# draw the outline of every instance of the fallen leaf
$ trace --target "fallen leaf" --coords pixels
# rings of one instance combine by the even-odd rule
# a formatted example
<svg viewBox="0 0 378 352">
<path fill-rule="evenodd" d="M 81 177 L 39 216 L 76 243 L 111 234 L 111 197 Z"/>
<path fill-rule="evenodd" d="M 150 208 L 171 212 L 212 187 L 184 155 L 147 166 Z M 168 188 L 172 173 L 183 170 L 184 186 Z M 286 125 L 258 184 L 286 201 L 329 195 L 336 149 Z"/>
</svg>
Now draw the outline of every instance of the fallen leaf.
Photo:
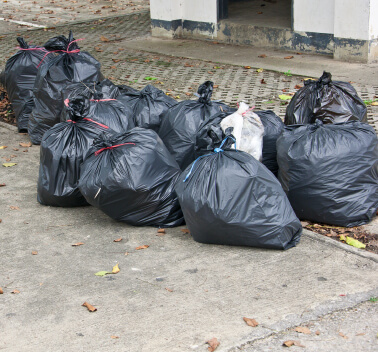
<svg viewBox="0 0 378 352">
<path fill-rule="evenodd" d="M 18 151 L 20 149 L 16 148 L 11 148 L 15 151 Z"/>
<path fill-rule="evenodd" d="M 8 147 L 6 146 L 0 146 L 0 149 L 6 149 Z"/>
<path fill-rule="evenodd" d="M 38 253 L 38 251 L 32 251 L 31 254 L 33 255 L 37 255 Z"/>
<path fill-rule="evenodd" d="M 193 94 L 188 92 L 186 93 L 185 94 L 185 95 L 190 96 Z"/>
<path fill-rule="evenodd" d="M 214 74 L 214 72 L 208 71 L 209 74 Z"/>
<path fill-rule="evenodd" d="M 116 63 L 121 61 L 121 59 L 114 59 L 113 57 L 112 61 Z"/>
<path fill-rule="evenodd" d="M 87 302 L 85 302 L 81 305 L 87 308 L 90 312 L 94 312 L 97 311 L 97 308 L 96 308 Z"/>
<path fill-rule="evenodd" d="M 24 149 L 26 150 L 23 150 L 23 152 L 28 152 L 28 149 Z"/>
<path fill-rule="evenodd" d="M 20 293 L 20 291 L 16 289 L 12 290 L 14 291 L 11 291 L 12 294 L 16 294 Z"/>
<path fill-rule="evenodd" d="M 181 229 L 182 232 L 187 234 L 191 234 L 190 233 L 189 229 Z"/>
<path fill-rule="evenodd" d="M 116 69 L 116 66 L 110 66 L 110 69 Z"/>
<path fill-rule="evenodd" d="M 0 219 L 0 223 L 2 223 L 2 219 Z"/>
<path fill-rule="evenodd" d="M 294 345 L 300 347 L 306 347 L 299 342 L 301 341 L 290 340 L 288 340 L 284 342 L 283 345 L 283 346 L 290 347 Z"/>
<path fill-rule="evenodd" d="M 111 273 L 112 272 L 104 271 L 100 271 L 94 274 L 97 276 L 104 276 Z"/>
<path fill-rule="evenodd" d="M 315 333 L 316 335 L 320 335 L 320 331 L 318 329 Z"/>
<path fill-rule="evenodd" d="M 257 12 L 257 14 L 263 14 L 263 12 Z"/>
<path fill-rule="evenodd" d="M 101 34 L 100 40 L 104 42 L 109 42 L 109 39 L 106 37 L 102 35 Z"/>
<path fill-rule="evenodd" d="M 280 99 L 285 101 L 293 99 L 292 98 L 292 96 L 287 95 L 283 94 L 281 95 L 279 95 L 279 97 Z"/>
<path fill-rule="evenodd" d="M 2 165 L 5 167 L 11 167 L 17 165 L 17 163 L 3 163 Z"/>
<path fill-rule="evenodd" d="M 164 228 L 159 228 L 161 229 L 158 229 L 157 233 L 160 233 L 165 234 L 166 232 Z"/>
<path fill-rule="evenodd" d="M 295 89 L 299 89 L 303 87 L 304 86 L 299 85 L 295 85 L 294 89 L 295 87 Z"/>
<path fill-rule="evenodd" d="M 260 68 L 255 71 L 259 73 L 260 73 L 264 71 L 262 68 Z"/>
<path fill-rule="evenodd" d="M 302 53 L 298 52 L 297 51 L 296 55 L 302 55 Z"/>
<path fill-rule="evenodd" d="M 263 79 L 261 79 L 260 83 L 262 84 L 266 84 L 265 80 Z"/>
<path fill-rule="evenodd" d="M 284 59 L 292 59 L 295 57 L 293 56 L 288 56 L 284 57 Z"/>
<path fill-rule="evenodd" d="M 305 221 L 301 221 L 302 228 L 303 227 L 304 227 L 308 225 L 309 223 Z"/>
<path fill-rule="evenodd" d="M 248 326 L 255 327 L 259 325 L 259 323 L 254 319 L 243 317 L 243 319 Z"/>
<path fill-rule="evenodd" d="M 138 247 L 134 248 L 137 250 L 147 249 L 149 246 L 150 245 L 143 245 Z"/>
<path fill-rule="evenodd" d="M 0 186 L 1 187 L 3 187 L 7 185 L 5 183 L 1 183 Z"/>
<path fill-rule="evenodd" d="M 25 143 L 26 142 L 21 142 L 18 144 L 22 147 L 31 147 L 32 145 L 32 143 L 31 142 Z"/>
<path fill-rule="evenodd" d="M 119 238 L 114 240 L 112 241 L 114 242 L 118 242 L 122 241 L 122 237 Z"/>
<path fill-rule="evenodd" d="M 378 106 L 378 101 L 375 101 L 370 104 L 373 106 Z"/>
<path fill-rule="evenodd" d="M 263 54 L 262 54 L 257 57 L 262 58 L 264 58 L 268 56 L 264 54 Z"/>
<path fill-rule="evenodd" d="M 244 66 L 244 69 L 251 69 L 251 66 Z"/>
<path fill-rule="evenodd" d="M 119 264 L 118 263 L 113 267 L 112 272 L 112 274 L 118 274 L 116 273 L 120 272 Z"/>
<path fill-rule="evenodd" d="M 124 254 L 125 256 L 131 254 L 129 252 L 125 252 Z"/>
<path fill-rule="evenodd" d="M 167 290 L 169 292 L 173 292 L 173 290 L 169 288 L 165 288 L 165 290 Z"/>
<path fill-rule="evenodd" d="M 311 334 L 310 328 L 309 330 L 307 327 L 299 327 L 301 326 L 295 328 L 296 333 L 297 332 L 305 334 Z"/>
<path fill-rule="evenodd" d="M 347 244 L 357 248 L 363 249 L 366 248 L 366 245 L 359 241 L 348 236 L 340 235 L 340 237 L 339 237 L 341 241 L 345 241 Z"/>
<path fill-rule="evenodd" d="M 348 339 L 348 336 L 347 336 L 341 332 L 339 332 L 339 335 L 345 339 Z"/>
<path fill-rule="evenodd" d="M 366 334 L 366 333 L 361 332 L 363 333 L 358 333 L 354 336 L 362 336 Z M 0 293 L 1 293 L 1 292 L 0 291 Z"/>
<path fill-rule="evenodd" d="M 220 344 L 218 340 L 215 337 L 211 339 L 206 342 L 209 345 L 208 350 L 208 351 L 212 352 L 216 350 L 216 349 L 219 345 Z"/>
<path fill-rule="evenodd" d="M 0 294 L 3 294 L 3 290 L 0 286 Z"/>
<path fill-rule="evenodd" d="M 118 339 L 120 337 L 118 336 L 112 335 L 111 338 L 114 339 Z"/>
<path fill-rule="evenodd" d="M 74 246 L 80 246 L 85 244 L 83 242 L 79 242 L 71 245 Z"/>
<path fill-rule="evenodd" d="M 10 206 L 10 209 L 13 210 L 19 210 L 21 209 L 17 206 Z"/>
</svg>

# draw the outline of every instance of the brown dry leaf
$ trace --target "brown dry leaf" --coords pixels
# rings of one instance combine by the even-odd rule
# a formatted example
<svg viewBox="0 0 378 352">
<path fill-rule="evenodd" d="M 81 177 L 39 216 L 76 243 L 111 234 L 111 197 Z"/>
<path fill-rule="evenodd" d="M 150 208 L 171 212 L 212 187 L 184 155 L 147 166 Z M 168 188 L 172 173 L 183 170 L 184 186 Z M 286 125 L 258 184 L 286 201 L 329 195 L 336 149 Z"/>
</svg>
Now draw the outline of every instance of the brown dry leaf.
<svg viewBox="0 0 378 352">
<path fill-rule="evenodd" d="M 190 96 L 193 94 L 188 92 L 186 93 L 185 94 L 185 95 Z"/>
<path fill-rule="evenodd" d="M 218 88 L 219 86 L 218 85 L 214 85 L 213 88 Z M 193 88 L 188 88 L 191 89 Z"/>
<path fill-rule="evenodd" d="M 294 330 L 297 332 L 307 334 L 311 334 L 310 328 L 309 330 L 307 327 L 299 327 L 301 326 L 297 327 Z"/>
<path fill-rule="evenodd" d="M 287 90 L 286 89 L 282 89 L 282 92 L 287 92 Z"/>
<path fill-rule="evenodd" d="M 263 84 L 267 84 L 264 79 L 261 79 L 260 83 Z"/>
<path fill-rule="evenodd" d="M 0 219 L 0 223 L 2 223 L 2 219 Z"/>
<path fill-rule="evenodd" d="M 192 65 L 187 63 L 186 62 L 184 66 L 187 67 L 192 67 L 195 65 Z"/>
<path fill-rule="evenodd" d="M 190 233 L 189 229 L 181 229 L 182 232 L 187 234 L 191 234 Z"/>
<path fill-rule="evenodd" d="M 19 210 L 21 209 L 17 206 L 10 206 L 10 209 L 13 210 Z"/>
<path fill-rule="evenodd" d="M 113 57 L 112 61 L 116 63 L 122 60 L 120 59 L 114 59 Z"/>
<path fill-rule="evenodd" d="M 3 187 L 7 185 L 4 183 L 0 183 L 0 187 Z"/>
<path fill-rule="evenodd" d="M 85 244 L 83 242 L 79 242 L 71 245 L 74 246 L 80 246 Z"/>
<path fill-rule="evenodd" d="M 208 351 L 212 352 L 216 350 L 216 349 L 219 345 L 220 344 L 218 340 L 215 337 L 211 339 L 206 342 L 209 345 L 208 350 Z"/>
<path fill-rule="evenodd" d="M 292 59 L 295 57 L 293 56 L 288 56 L 284 57 L 284 59 Z"/>
<path fill-rule="evenodd" d="M 38 253 L 38 251 L 32 251 L 31 254 L 33 255 L 37 255 Z"/>
<path fill-rule="evenodd" d="M 23 150 L 23 152 L 28 152 L 28 149 L 24 149 L 26 150 Z"/>
<path fill-rule="evenodd" d="M 161 229 L 158 229 L 157 233 L 160 233 L 165 234 L 166 232 L 164 228 L 159 228 Z"/>
<path fill-rule="evenodd" d="M 295 87 L 295 89 L 299 89 L 303 87 L 304 86 L 299 85 L 295 85 L 294 89 Z"/>
<path fill-rule="evenodd" d="M 112 272 L 112 274 L 118 274 L 116 273 L 120 272 L 119 264 L 118 263 L 113 267 Z"/>
<path fill-rule="evenodd" d="M 290 347 L 294 345 L 300 347 L 306 347 L 299 342 L 301 341 L 290 340 L 286 340 L 288 341 L 283 342 L 283 346 Z"/>
<path fill-rule="evenodd" d="M 301 221 L 302 228 L 303 227 L 304 227 L 308 225 L 309 223 L 305 221 Z"/>
<path fill-rule="evenodd" d="M 16 148 L 11 148 L 15 151 L 18 151 L 20 149 Z"/>
<path fill-rule="evenodd" d="M 116 69 L 116 66 L 111 66 L 110 69 Z"/>
<path fill-rule="evenodd" d="M 3 294 L 4 293 L 2 288 L 0 286 L 0 294 Z"/>
<path fill-rule="evenodd" d="M 6 146 L 0 146 L 0 149 L 6 149 L 8 147 Z"/>
<path fill-rule="evenodd" d="M 114 242 L 118 242 L 122 241 L 122 237 L 119 238 L 114 240 L 112 241 Z"/>
<path fill-rule="evenodd" d="M 130 254 L 128 253 L 130 252 L 125 252 L 124 254 L 125 256 Z"/>
<path fill-rule="evenodd" d="M 21 142 L 18 144 L 22 147 L 31 147 L 32 145 L 32 143 L 31 142 L 25 143 L 26 142 Z"/>
<path fill-rule="evenodd" d="M 341 332 L 339 332 L 339 335 L 345 339 L 348 339 L 348 336 L 347 336 Z"/>
<path fill-rule="evenodd" d="M 263 14 L 263 12 L 257 12 L 257 14 Z"/>
<path fill-rule="evenodd" d="M 99 47 L 95 47 L 96 52 L 103 52 L 103 50 Z"/>
<path fill-rule="evenodd" d="M 262 54 L 257 57 L 262 58 L 264 58 L 268 56 L 264 54 L 263 54 Z"/>
<path fill-rule="evenodd" d="M 354 336 L 362 336 L 366 334 L 367 333 L 361 332 L 363 333 L 358 333 Z M 1 292 L 0 291 L 0 293 L 1 293 Z"/>
<path fill-rule="evenodd" d="M 16 289 L 12 290 L 14 291 L 11 291 L 12 294 L 16 294 L 20 293 L 20 291 Z"/>
<path fill-rule="evenodd" d="M 316 335 L 320 335 L 320 331 L 318 329 L 315 333 Z"/>
<path fill-rule="evenodd" d="M 173 292 L 173 290 L 169 288 L 165 288 L 165 290 L 167 290 L 169 292 Z"/>
<path fill-rule="evenodd" d="M 259 325 L 259 323 L 254 319 L 243 317 L 243 319 L 248 326 L 255 327 Z"/>
<path fill-rule="evenodd" d="M 112 335 L 111 338 L 114 339 L 118 339 L 120 337 L 118 336 Z"/>
<path fill-rule="evenodd" d="M 109 42 L 109 39 L 106 37 L 102 35 L 101 34 L 100 40 L 104 42 Z"/>
<path fill-rule="evenodd" d="M 143 245 L 135 248 L 136 250 L 140 250 L 149 248 L 149 245 Z"/>
<path fill-rule="evenodd" d="M 87 302 L 85 302 L 81 305 L 87 308 L 90 312 L 94 312 L 97 311 L 97 308 L 96 308 Z"/>
<path fill-rule="evenodd" d="M 244 66 L 244 69 L 251 69 L 251 66 Z"/>
<path fill-rule="evenodd" d="M 298 52 L 297 51 L 296 55 L 302 55 L 302 53 Z"/>
<path fill-rule="evenodd" d="M 209 74 L 214 74 L 214 72 L 208 71 Z"/>
</svg>

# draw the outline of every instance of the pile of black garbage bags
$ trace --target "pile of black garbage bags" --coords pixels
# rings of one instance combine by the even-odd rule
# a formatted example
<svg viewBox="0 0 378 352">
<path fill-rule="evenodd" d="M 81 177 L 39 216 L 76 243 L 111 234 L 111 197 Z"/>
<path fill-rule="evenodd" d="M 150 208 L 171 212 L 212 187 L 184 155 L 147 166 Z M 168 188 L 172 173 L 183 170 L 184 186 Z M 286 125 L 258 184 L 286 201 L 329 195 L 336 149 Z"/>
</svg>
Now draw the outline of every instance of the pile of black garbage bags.
<svg viewBox="0 0 378 352">
<path fill-rule="evenodd" d="M 41 144 L 37 199 L 43 205 L 66 207 L 93 205 L 115 220 L 135 226 L 175 227 L 186 223 L 194 240 L 204 243 L 251 246 L 275 249 L 289 249 L 299 242 L 302 230 L 300 219 L 344 226 L 361 225 L 371 220 L 378 208 L 378 184 L 377 139 L 374 129 L 367 124 L 366 107 L 350 84 L 343 82 L 332 82 L 330 74 L 326 73 L 317 81 L 306 81 L 305 87 L 297 92 L 288 106 L 284 124 L 273 111 L 255 111 L 243 102 L 236 109 L 212 99 L 213 83 L 208 80 L 199 86 L 196 100 L 176 101 L 154 86 L 148 85 L 139 91 L 127 86 L 118 86 L 103 77 L 100 63 L 88 53 L 81 50 L 70 32 L 69 36 L 54 37 L 42 46 L 30 46 L 19 37 L 20 50 L 8 60 L 1 77 L 14 109 L 19 130 L 28 132 L 33 144 Z"/>
</svg>

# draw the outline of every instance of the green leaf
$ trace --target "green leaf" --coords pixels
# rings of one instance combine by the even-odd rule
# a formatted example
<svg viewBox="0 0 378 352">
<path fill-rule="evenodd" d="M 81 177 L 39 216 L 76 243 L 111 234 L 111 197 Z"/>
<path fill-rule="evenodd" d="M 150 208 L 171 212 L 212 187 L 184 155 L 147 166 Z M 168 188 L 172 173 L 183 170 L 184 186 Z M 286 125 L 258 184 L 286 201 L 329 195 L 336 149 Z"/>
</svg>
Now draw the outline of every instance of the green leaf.
<svg viewBox="0 0 378 352">
<path fill-rule="evenodd" d="M 110 274 L 113 272 L 104 271 L 100 271 L 94 274 L 97 276 L 104 276 L 108 274 Z"/>
<path fill-rule="evenodd" d="M 289 77 L 292 76 L 291 71 L 289 70 L 285 72 L 284 71 L 284 75 Z"/>
<path fill-rule="evenodd" d="M 378 297 L 372 297 L 368 300 L 371 302 L 373 302 L 373 303 L 378 301 Z"/>
<path fill-rule="evenodd" d="M 263 104 L 272 104 L 275 102 L 271 101 L 265 101 L 267 102 L 263 102 Z"/>
<path fill-rule="evenodd" d="M 17 163 L 3 163 L 2 165 L 5 167 L 11 167 L 17 165 Z"/>
<path fill-rule="evenodd" d="M 353 246 L 357 248 L 366 248 L 366 245 L 361 242 L 357 240 L 347 236 L 346 239 L 346 243 L 349 245 Z"/>
<path fill-rule="evenodd" d="M 143 79 L 147 80 L 152 81 L 154 80 L 158 80 L 157 79 L 156 77 L 152 77 L 148 76 Z"/>
<path fill-rule="evenodd" d="M 288 100 L 291 100 L 292 98 L 292 96 L 287 95 L 283 94 L 281 95 L 279 95 L 279 98 L 282 100 L 286 100 L 284 101 Z"/>
</svg>

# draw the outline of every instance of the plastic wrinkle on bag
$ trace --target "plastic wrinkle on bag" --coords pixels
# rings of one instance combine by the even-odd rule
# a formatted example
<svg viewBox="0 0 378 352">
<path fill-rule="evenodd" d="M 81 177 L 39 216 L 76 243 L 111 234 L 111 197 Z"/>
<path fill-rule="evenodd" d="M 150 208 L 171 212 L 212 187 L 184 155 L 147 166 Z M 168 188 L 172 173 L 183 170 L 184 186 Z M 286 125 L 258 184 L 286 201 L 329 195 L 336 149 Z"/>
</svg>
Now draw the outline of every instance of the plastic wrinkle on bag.
<svg viewBox="0 0 378 352">
<path fill-rule="evenodd" d="M 179 199 L 186 223 L 194 240 L 202 243 L 247 246 L 276 249 L 287 249 L 293 247 L 299 242 L 302 230 L 301 224 L 295 215 L 285 194 L 278 181 L 266 167 L 249 154 L 238 150 L 229 149 L 234 140 L 229 135 L 214 152 L 200 157 L 182 173 L 175 189 Z"/>
<path fill-rule="evenodd" d="M 4 70 L 2 74 L 2 83 L 6 90 L 15 115 L 18 129 L 19 132 L 27 132 L 28 120 L 34 105 L 32 88 L 33 89 L 38 70 L 38 65 L 41 61 L 47 51 L 44 47 L 29 46 L 22 37 L 18 37 L 17 40 L 20 46 L 19 51 L 10 58 L 7 62 Z"/>
<path fill-rule="evenodd" d="M 124 92 L 118 96 L 118 100 L 131 109 L 133 113 L 133 118 L 135 126 L 144 128 L 151 129 L 157 132 L 159 129 L 161 121 L 161 117 L 169 108 L 177 103 L 175 100 L 169 97 L 162 91 L 152 85 L 148 85 L 140 91 L 132 92 L 134 91 Z"/>
<path fill-rule="evenodd" d="M 79 184 L 80 190 L 88 202 L 101 210 L 113 219 L 137 226 L 173 227 L 181 225 L 184 221 L 174 187 L 181 172 L 177 164 L 155 132 L 151 130 L 140 128 L 135 128 L 128 132 L 111 136 L 101 136 L 95 140 L 81 167 L 81 176 Z"/>
<path fill-rule="evenodd" d="M 90 82 L 102 80 L 103 77 L 100 71 L 100 63 L 96 60 L 88 53 L 80 50 L 70 31 L 69 38 L 62 36 L 55 37 L 51 39 L 45 44 L 45 48 L 51 51 L 43 60 L 43 65 L 41 65 L 36 78 L 33 90 L 34 94 L 34 101 L 35 105 L 30 116 L 28 126 L 28 130 L 31 141 L 35 144 L 39 144 L 44 133 L 51 127 L 60 121 L 62 110 L 64 105 L 61 92 L 65 88 L 67 84 L 74 82 Z M 51 56 L 53 57 L 48 63 L 44 62 Z"/>
<path fill-rule="evenodd" d="M 195 153 L 196 135 L 201 124 L 212 116 L 220 112 L 235 111 L 225 104 L 218 101 L 212 101 L 211 98 L 213 90 L 213 82 L 207 81 L 199 86 L 198 91 L 199 100 L 186 100 L 178 103 L 172 107 L 163 115 L 161 125 L 158 134 L 163 141 L 167 148 L 174 157 L 182 170 L 195 160 Z"/>
<path fill-rule="evenodd" d="M 285 125 L 314 123 L 317 118 L 325 123 L 341 123 L 354 120 L 358 121 L 367 122 L 367 108 L 351 84 L 347 82 L 336 81 L 332 81 L 330 73 L 324 71 L 323 75 L 316 81 L 310 80 L 305 80 L 305 86 L 298 90 L 291 100 L 286 110 L 285 119 Z"/>
<path fill-rule="evenodd" d="M 318 119 L 314 125 L 292 126 L 286 127 L 277 141 L 277 158 L 279 166 L 278 177 L 297 215 L 300 219 L 333 225 L 348 227 L 358 226 L 368 223 L 377 212 L 378 204 L 378 154 L 377 137 L 373 128 L 367 124 L 356 121 L 340 124 L 323 124 Z"/>
<path fill-rule="evenodd" d="M 41 143 L 40 164 L 37 191 L 37 198 L 40 203 L 45 205 L 65 207 L 71 207 L 89 205 L 81 194 L 78 188 L 78 184 L 80 173 L 80 166 L 94 139 L 101 133 L 111 133 L 109 127 L 92 120 L 85 118 L 89 109 L 88 99 L 77 99 L 69 103 L 69 110 L 70 119 L 55 125 L 45 133 Z"/>
<path fill-rule="evenodd" d="M 83 97 L 89 100 L 89 108 L 86 117 L 87 118 L 106 125 L 116 133 L 123 133 L 135 127 L 132 117 L 132 111 L 119 101 L 118 102 L 119 91 L 117 87 L 108 80 L 103 80 L 102 82 L 98 82 L 84 83 L 84 82 L 69 84 L 61 95 L 65 105 L 72 99 Z M 66 107 L 63 107 L 61 119 L 64 122 L 67 118 Z"/>
<path fill-rule="evenodd" d="M 263 111 L 253 111 L 259 116 L 264 128 L 263 144 L 262 155 L 262 162 L 276 177 L 278 173 L 277 155 L 276 144 L 277 139 L 280 135 L 284 128 L 284 124 L 280 118 L 271 110 L 267 110 Z"/>
</svg>

